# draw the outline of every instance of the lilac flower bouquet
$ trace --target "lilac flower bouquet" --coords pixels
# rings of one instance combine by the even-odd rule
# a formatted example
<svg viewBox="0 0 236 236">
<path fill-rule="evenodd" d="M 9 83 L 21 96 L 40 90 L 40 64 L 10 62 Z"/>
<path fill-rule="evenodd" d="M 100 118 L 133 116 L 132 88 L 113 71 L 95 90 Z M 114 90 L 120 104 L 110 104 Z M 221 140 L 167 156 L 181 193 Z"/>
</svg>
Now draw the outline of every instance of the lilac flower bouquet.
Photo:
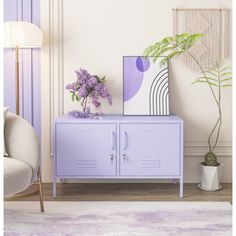
<svg viewBox="0 0 236 236">
<path fill-rule="evenodd" d="M 76 81 L 71 84 L 66 85 L 66 90 L 68 90 L 71 94 L 72 101 L 76 101 L 81 102 L 81 105 L 83 109 L 83 112 L 88 112 L 89 108 L 87 106 L 88 99 L 90 99 L 93 105 L 97 108 L 101 106 L 101 103 L 98 101 L 101 96 L 101 98 L 105 98 L 107 99 L 109 104 L 112 105 L 112 98 L 105 84 L 106 80 L 105 77 L 100 78 L 96 75 L 91 75 L 87 70 L 83 69 L 79 68 L 81 69 L 75 71 L 77 77 Z"/>
</svg>

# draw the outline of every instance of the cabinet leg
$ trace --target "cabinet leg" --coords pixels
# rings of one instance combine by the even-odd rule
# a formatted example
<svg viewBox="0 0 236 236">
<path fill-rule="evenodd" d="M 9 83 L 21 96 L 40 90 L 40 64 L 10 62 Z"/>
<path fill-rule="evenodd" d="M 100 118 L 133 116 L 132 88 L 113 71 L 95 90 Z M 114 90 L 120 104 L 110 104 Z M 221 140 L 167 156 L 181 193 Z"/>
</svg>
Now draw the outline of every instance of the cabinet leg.
<svg viewBox="0 0 236 236">
<path fill-rule="evenodd" d="M 56 198 L 56 178 L 54 178 L 53 181 L 53 198 Z"/>
<path fill-rule="evenodd" d="M 180 181 L 180 198 L 183 198 L 183 177 L 181 177 L 179 183 Z"/>
</svg>

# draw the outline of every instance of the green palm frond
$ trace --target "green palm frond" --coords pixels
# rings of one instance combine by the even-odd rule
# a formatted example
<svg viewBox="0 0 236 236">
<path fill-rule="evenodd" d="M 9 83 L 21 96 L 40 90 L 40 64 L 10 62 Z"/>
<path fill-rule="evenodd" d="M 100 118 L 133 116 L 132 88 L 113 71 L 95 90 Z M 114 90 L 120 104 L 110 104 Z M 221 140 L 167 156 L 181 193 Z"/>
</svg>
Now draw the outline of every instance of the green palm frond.
<svg viewBox="0 0 236 236">
<path fill-rule="evenodd" d="M 195 44 L 199 39 L 199 38 L 203 36 L 202 34 L 195 34 L 183 33 L 185 34 L 181 34 L 174 36 L 170 36 L 166 37 L 152 45 L 148 47 L 144 50 L 143 55 L 145 57 L 149 57 L 147 56 L 153 57 L 153 62 L 155 63 L 158 57 L 165 57 L 167 58 L 162 60 L 162 64 L 165 63 L 174 57 L 178 56 L 185 52 L 187 50 L 195 45 Z"/>
<path fill-rule="evenodd" d="M 232 72 L 230 71 L 231 69 L 231 67 L 224 67 L 218 63 L 215 63 L 214 65 L 213 63 L 211 69 L 207 70 L 205 73 L 206 76 L 203 76 L 196 79 L 192 84 L 199 83 L 206 83 L 209 85 L 215 86 L 218 87 L 220 86 L 221 88 L 233 86 L 229 83 L 232 79 L 232 76 L 231 78 Z"/>
</svg>

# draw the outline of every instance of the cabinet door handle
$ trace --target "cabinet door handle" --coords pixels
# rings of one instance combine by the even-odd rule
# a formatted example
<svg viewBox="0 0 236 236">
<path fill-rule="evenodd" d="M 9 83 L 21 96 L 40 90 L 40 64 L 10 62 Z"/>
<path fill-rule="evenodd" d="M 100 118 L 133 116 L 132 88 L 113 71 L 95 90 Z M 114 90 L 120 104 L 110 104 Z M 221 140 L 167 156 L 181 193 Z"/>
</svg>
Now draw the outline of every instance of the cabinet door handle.
<svg viewBox="0 0 236 236">
<path fill-rule="evenodd" d="M 123 149 L 126 150 L 127 150 L 128 146 L 128 135 L 126 131 L 124 133 L 124 141 L 123 139 L 124 143 Z"/>
<path fill-rule="evenodd" d="M 113 130 L 112 132 L 111 143 L 111 148 L 113 151 L 116 147 L 116 134 Z"/>
<path fill-rule="evenodd" d="M 116 156 L 113 154 L 111 154 L 110 157 L 110 158 L 112 162 L 114 158 L 115 160 Z"/>
<path fill-rule="evenodd" d="M 121 155 L 123 156 L 123 160 L 125 161 L 128 160 L 128 156 L 125 154 Z"/>
</svg>

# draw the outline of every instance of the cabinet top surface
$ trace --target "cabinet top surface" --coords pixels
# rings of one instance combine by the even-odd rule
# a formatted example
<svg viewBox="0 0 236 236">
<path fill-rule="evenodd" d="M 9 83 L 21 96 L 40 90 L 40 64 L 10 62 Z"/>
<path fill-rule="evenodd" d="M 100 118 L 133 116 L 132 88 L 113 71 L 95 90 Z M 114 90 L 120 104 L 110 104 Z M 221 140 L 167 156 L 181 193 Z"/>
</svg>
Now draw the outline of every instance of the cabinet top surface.
<svg viewBox="0 0 236 236">
<path fill-rule="evenodd" d="M 159 123 L 183 123 L 183 121 L 180 117 L 176 115 L 164 116 L 135 116 L 115 115 L 104 115 L 99 118 L 88 118 L 84 119 L 80 118 L 73 118 L 67 116 L 67 115 L 63 115 L 56 118 L 55 118 L 54 122 L 57 123 L 106 123 L 118 122 L 122 123 L 131 122 L 135 123 L 139 122 L 152 123 L 152 122 Z"/>
</svg>

